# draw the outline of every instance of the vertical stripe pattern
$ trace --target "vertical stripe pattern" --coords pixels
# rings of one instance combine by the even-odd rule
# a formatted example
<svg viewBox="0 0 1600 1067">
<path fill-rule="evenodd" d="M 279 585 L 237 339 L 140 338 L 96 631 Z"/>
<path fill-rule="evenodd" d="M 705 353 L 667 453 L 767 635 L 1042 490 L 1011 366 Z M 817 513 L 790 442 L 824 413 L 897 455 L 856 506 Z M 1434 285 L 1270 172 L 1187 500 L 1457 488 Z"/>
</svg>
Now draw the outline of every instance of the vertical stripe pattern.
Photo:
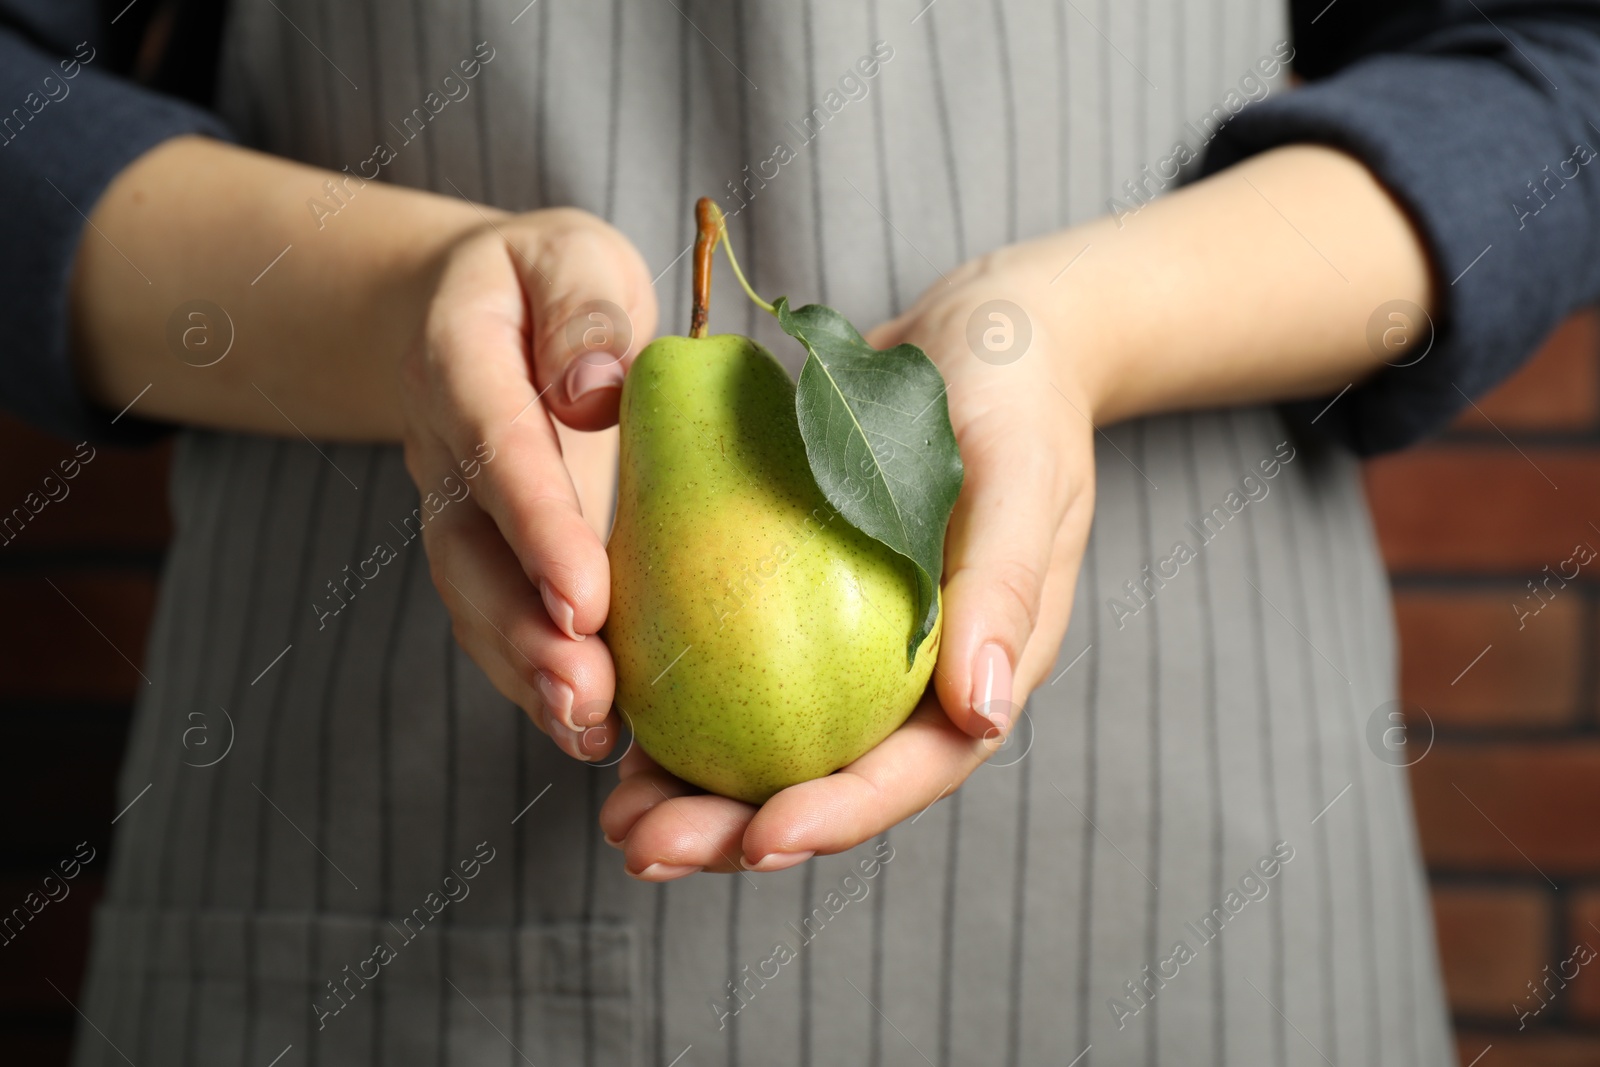
<svg viewBox="0 0 1600 1067">
<path fill-rule="evenodd" d="M 872 843 L 771 876 L 699 877 L 662 887 L 629 881 L 594 824 L 615 772 L 564 759 L 459 651 L 407 520 L 418 503 L 398 450 L 191 431 L 180 439 L 172 480 L 176 525 L 119 797 L 151 793 L 120 822 L 85 995 L 78 1067 L 136 1063 L 748 1065 L 1398 1063 L 1443 1066 L 1451 1055 L 1404 773 L 1366 750 L 1366 720 L 1394 694 L 1395 655 L 1385 587 L 1353 460 L 1291 438 L 1271 409 L 1181 414 L 1107 428 L 1097 441 L 1098 510 L 1059 659 L 1003 750 L 961 789 Z M 691 200 L 716 195 L 758 290 L 831 303 L 864 328 L 895 315 L 967 259 L 1146 197 L 1157 167 L 1285 33 L 1282 7 L 1253 0 L 867 0 L 864 4 L 527 0 L 235 0 L 222 67 L 221 108 L 253 145 L 354 173 L 385 143 L 381 179 L 522 210 L 564 203 L 604 216 L 636 242 L 655 276 L 664 333 L 686 329 Z M 718 272 L 713 325 L 753 333 L 795 368 L 794 347 Z M 308 204 L 303 254 L 316 255 L 317 212 Z M 358 190 L 338 212 L 365 210 Z"/>
</svg>

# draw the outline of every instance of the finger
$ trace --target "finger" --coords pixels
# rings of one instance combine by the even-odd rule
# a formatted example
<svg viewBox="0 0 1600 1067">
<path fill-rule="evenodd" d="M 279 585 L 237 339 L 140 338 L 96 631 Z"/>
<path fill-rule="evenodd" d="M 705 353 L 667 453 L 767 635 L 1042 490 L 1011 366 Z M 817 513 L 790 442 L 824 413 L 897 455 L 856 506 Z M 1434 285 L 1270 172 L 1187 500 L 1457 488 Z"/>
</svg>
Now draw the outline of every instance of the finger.
<svg viewBox="0 0 1600 1067">
<path fill-rule="evenodd" d="M 1074 498 L 1058 533 L 1053 560 L 1044 585 L 1038 622 L 1018 665 L 1017 674 L 1017 691 L 1025 694 L 1049 676 L 1051 685 L 1057 679 L 1049 675 L 1058 659 L 1070 620 L 1078 577 L 1092 521 L 1093 493 L 1089 492 Z"/>
<path fill-rule="evenodd" d="M 547 707 L 537 704 L 533 711 L 529 712 L 529 717 L 539 731 L 544 734 L 564 753 L 573 758 L 582 760 L 581 747 L 577 737 L 552 719 Z M 485 670 L 493 682 L 494 676 L 493 672 Z"/>
<path fill-rule="evenodd" d="M 612 751 L 622 735 L 616 715 L 607 712 L 599 721 L 592 725 L 578 727 L 577 757 L 587 762 L 603 759 Z M 581 711 L 574 717 L 581 720 L 585 717 Z"/>
<path fill-rule="evenodd" d="M 430 576 L 451 617 L 453 635 L 500 693 L 523 709 L 537 727 L 570 754 L 580 758 L 584 745 L 576 709 L 583 705 L 582 724 L 594 723 L 593 704 L 580 705 L 574 688 L 560 674 L 532 669 L 532 663 L 517 663 L 509 653 L 524 654 L 506 635 L 519 609 L 512 601 L 519 592 L 527 602 L 529 588 L 511 561 L 512 581 L 505 581 L 507 547 L 485 515 L 470 504 L 424 522 L 420 529 L 430 565 Z M 424 430 L 407 437 L 405 452 L 406 467 L 417 484 L 434 484 L 450 468 L 451 458 L 444 446 Z M 537 615 L 543 607 L 524 603 L 520 613 Z M 562 720 L 552 719 L 552 708 L 562 712 Z M 491 610 L 507 618 L 495 623 Z M 473 536 L 475 529 L 493 537 Z M 473 594 L 466 589 L 490 591 Z M 510 596 L 493 596 L 503 590 Z M 490 603 L 486 610 L 478 600 Z M 487 539 L 488 555 L 482 554 Z"/>
<path fill-rule="evenodd" d="M 474 587 L 486 584 L 470 576 L 484 562 L 458 547 L 458 532 L 449 521 L 424 525 L 422 533 L 430 564 L 431 576 L 451 617 L 453 636 L 490 680 L 496 690 L 521 708 L 540 731 L 547 735 L 567 754 L 584 759 L 583 730 L 553 719 L 550 708 L 564 704 L 570 710 L 573 700 L 562 701 L 554 694 L 570 690 L 555 676 L 540 672 L 535 673 L 510 662 L 507 652 L 516 650 L 501 629 L 461 586 L 461 582 Z M 408 467 L 427 466 L 414 458 L 417 450 L 408 444 Z"/>
<path fill-rule="evenodd" d="M 654 333 L 658 310 L 650 274 L 640 254 L 619 231 L 583 212 L 555 209 L 529 217 L 539 222 L 536 239 L 523 246 L 517 264 L 524 267 L 531 323 L 534 380 L 547 408 L 562 422 L 576 429 L 597 430 L 615 423 L 621 386 L 627 365 Z"/>
<path fill-rule="evenodd" d="M 864 340 L 874 349 L 885 349 L 899 343 L 905 331 L 905 327 L 913 312 L 908 311 L 869 330 L 864 336 Z"/>
<path fill-rule="evenodd" d="M 741 840 L 756 809 L 749 804 L 710 794 L 667 796 L 664 787 L 656 802 L 637 819 L 627 836 L 624 848 L 626 870 L 634 877 L 649 881 L 670 880 L 703 870 L 716 873 L 730 873 L 741 869 Z"/>
<path fill-rule="evenodd" d="M 770 799 L 752 819 L 741 843 L 746 867 L 763 870 L 783 869 L 816 854 L 831 854 L 848 850 L 908 818 L 912 818 L 955 791 L 998 746 L 997 742 L 974 739 L 956 728 L 935 701 L 925 700 L 899 730 L 858 760 L 833 775 L 792 786 Z"/>
<path fill-rule="evenodd" d="M 675 797 L 700 793 L 697 788 L 663 770 L 636 745 L 618 764 L 621 780 L 600 809 L 599 823 L 608 842 L 618 846 L 627 838 L 639 820 L 656 806 Z"/>
<path fill-rule="evenodd" d="M 616 428 L 592 433 L 573 430 L 557 423 L 555 429 L 565 465 L 574 484 L 581 512 L 593 532 L 604 542 L 608 534 L 612 513 L 612 503 L 617 481 L 620 436 Z"/>
<path fill-rule="evenodd" d="M 552 735 L 569 754 L 589 759 L 610 749 L 617 735 L 615 724 L 584 739 L 584 732 L 607 725 L 615 684 L 613 663 L 602 641 L 573 642 L 552 625 L 535 590 L 524 581 L 515 558 L 489 518 L 476 509 L 446 509 L 423 529 L 434 581 L 454 621 L 461 644 L 503 693 L 530 712 L 547 710 L 555 728 Z"/>
<path fill-rule="evenodd" d="M 950 412 L 966 471 L 962 490 L 947 529 L 943 588 L 944 616 L 934 686 L 951 721 L 970 736 L 1000 741 L 1019 717 L 1026 693 L 1017 683 L 1022 665 L 1033 666 L 1029 644 L 1040 617 L 1061 523 L 1076 487 L 1062 456 L 1071 437 L 1060 432 L 1061 405 L 1049 382 L 993 373 L 990 366 L 968 359 L 945 363 Z M 948 333 L 947 315 L 915 308 L 869 332 L 869 343 L 881 348 L 906 341 L 923 344 L 936 357 L 950 348 L 927 341 Z"/>
<path fill-rule="evenodd" d="M 1067 445 L 1052 423 L 1058 416 L 1020 406 L 1013 396 L 1003 409 L 969 393 L 957 401 L 957 433 L 966 470 L 963 488 L 952 515 L 946 541 L 943 627 L 935 687 L 952 722 L 974 738 L 995 730 L 1002 736 L 1016 720 L 1025 696 L 1016 685 L 1017 669 L 1039 618 L 1044 586 L 1069 497 L 1075 488 L 1061 453 Z"/>
<path fill-rule="evenodd" d="M 609 570 L 601 541 L 585 520 L 552 423 L 528 377 L 525 337 L 526 307 L 519 278 L 503 245 L 468 249 L 456 258 L 440 283 L 429 316 L 424 360 L 407 366 L 415 378 L 404 392 L 427 409 L 418 421 L 433 427 L 473 486 L 474 495 L 514 551 L 526 578 L 538 588 L 551 620 L 575 641 L 600 630 L 609 601 Z M 427 507 L 436 483 L 418 482 Z"/>
</svg>

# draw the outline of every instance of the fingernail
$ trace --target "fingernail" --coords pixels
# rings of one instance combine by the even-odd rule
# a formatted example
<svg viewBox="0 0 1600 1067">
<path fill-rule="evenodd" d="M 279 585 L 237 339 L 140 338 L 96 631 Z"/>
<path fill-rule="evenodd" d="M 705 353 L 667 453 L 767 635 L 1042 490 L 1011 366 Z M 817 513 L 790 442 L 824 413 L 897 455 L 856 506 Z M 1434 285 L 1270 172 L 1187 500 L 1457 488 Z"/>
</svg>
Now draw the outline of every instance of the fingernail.
<svg viewBox="0 0 1600 1067">
<path fill-rule="evenodd" d="M 572 688 L 564 682 L 545 671 L 540 670 L 537 677 L 537 689 L 552 719 L 557 725 L 570 731 L 576 727 L 572 720 L 574 696 Z"/>
<path fill-rule="evenodd" d="M 553 716 L 548 706 L 540 706 L 535 721 L 564 754 L 584 762 L 591 762 L 595 757 L 584 753 L 582 746 L 583 731 L 570 729 Z"/>
<path fill-rule="evenodd" d="M 812 850 L 794 853 L 786 853 L 778 852 L 768 854 L 755 864 L 746 864 L 746 869 L 755 872 L 769 873 L 783 870 L 800 864 L 814 857 L 816 853 Z"/>
<path fill-rule="evenodd" d="M 577 632 L 575 628 L 575 608 L 556 592 L 545 579 L 541 579 L 539 585 L 542 601 L 552 622 L 570 638 L 581 641 L 586 635 Z"/>
<path fill-rule="evenodd" d="M 659 863 L 653 863 L 639 873 L 627 871 L 630 876 L 638 880 L 652 882 L 668 881 L 674 879 L 697 873 L 703 870 L 702 866 L 675 865 Z"/>
<path fill-rule="evenodd" d="M 974 660 L 973 675 L 972 710 L 990 722 L 1003 735 L 1011 724 L 1012 668 L 1005 650 L 997 644 L 991 642 L 981 647 Z"/>
<path fill-rule="evenodd" d="M 620 358 L 607 353 L 588 353 L 573 363 L 566 375 L 566 391 L 569 402 L 576 402 L 585 396 L 600 389 L 621 387 L 624 377 L 624 370 Z"/>
<path fill-rule="evenodd" d="M 558 723 L 553 723 L 552 738 L 567 755 L 584 762 L 589 762 L 597 758 L 583 750 L 583 731 L 569 729 Z"/>
<path fill-rule="evenodd" d="M 603 834 L 603 840 L 609 846 L 620 850 L 624 847 L 625 841 L 618 839 L 614 839 L 607 834 Z"/>
<path fill-rule="evenodd" d="M 607 740 L 607 730 L 603 727 L 588 726 L 577 728 L 578 747 L 585 760 L 591 760 L 599 757 Z"/>
</svg>

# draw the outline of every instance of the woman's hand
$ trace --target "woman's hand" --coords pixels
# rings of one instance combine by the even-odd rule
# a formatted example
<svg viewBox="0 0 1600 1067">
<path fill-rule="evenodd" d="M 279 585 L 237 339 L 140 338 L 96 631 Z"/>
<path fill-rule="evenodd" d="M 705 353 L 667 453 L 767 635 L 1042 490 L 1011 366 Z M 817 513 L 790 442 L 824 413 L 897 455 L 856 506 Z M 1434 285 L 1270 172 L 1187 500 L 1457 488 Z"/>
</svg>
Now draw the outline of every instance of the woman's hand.
<svg viewBox="0 0 1600 1067">
<path fill-rule="evenodd" d="M 1094 508 L 1093 404 L 1079 381 L 1074 354 L 1015 302 L 1043 301 L 1048 277 L 1000 255 L 976 261 L 930 289 L 910 311 L 867 335 L 874 347 L 915 342 L 938 364 L 947 383 L 950 414 L 967 473 L 946 537 L 943 632 L 932 691 L 904 726 L 867 754 L 835 774 L 787 788 L 759 807 L 701 792 L 662 770 L 637 749 L 620 762 L 622 781 L 601 812 L 606 838 L 624 848 L 628 872 L 648 880 L 667 880 L 698 871 L 780 870 L 813 856 L 846 851 L 952 793 L 1000 744 L 1053 661 L 1065 631 Z"/>
<path fill-rule="evenodd" d="M 1046 302 L 1046 277 L 1003 252 L 971 263 L 929 289 L 909 312 L 871 332 L 868 340 L 878 348 L 909 341 L 926 350 L 945 377 L 950 415 L 967 474 L 946 537 L 943 583 L 945 618 L 933 686 L 951 722 L 969 736 L 997 740 L 1009 731 L 1031 691 L 1054 661 L 1067 627 L 1078 571 L 1092 519 L 1094 502 L 1093 401 L 1079 372 L 1085 360 L 1050 331 L 1043 317 L 1024 309 Z"/>
<path fill-rule="evenodd" d="M 421 328 L 401 368 L 405 460 L 422 496 L 453 497 L 468 485 L 468 494 L 425 521 L 423 532 L 432 578 L 452 618 L 455 637 L 501 693 L 521 707 L 568 754 L 587 761 L 604 756 L 618 735 L 609 714 L 615 683 L 612 659 L 597 633 L 606 619 L 610 588 L 608 561 L 602 544 L 615 468 L 615 433 L 594 433 L 615 425 L 624 371 L 655 329 L 657 310 L 650 277 L 641 256 L 619 232 L 585 212 L 564 209 L 495 216 L 448 251 Z"/>
<path fill-rule="evenodd" d="M 332 220 L 308 219 L 303 205 L 351 178 L 197 137 L 172 139 L 127 168 L 100 199 L 73 270 L 75 361 L 87 389 L 107 410 L 228 429 L 362 441 L 406 438 L 408 463 L 425 496 L 490 448 L 468 507 L 452 503 L 430 524 L 429 557 L 464 644 L 502 690 L 538 717 L 542 681 L 569 751 L 595 752 L 569 726 L 594 721 L 613 693 L 610 658 L 594 633 L 605 617 L 609 582 L 596 522 L 607 478 L 575 472 L 581 451 L 596 472 L 615 467 L 602 448 L 562 429 L 599 430 L 615 419 L 616 388 L 566 393 L 575 353 L 564 331 L 585 301 L 611 300 L 633 323 L 624 363 L 655 327 L 654 299 L 641 261 L 616 232 L 577 211 L 494 216 L 461 201 L 372 181 Z M 1398 300 L 1431 308 L 1436 287 L 1422 242 L 1405 212 L 1360 161 L 1329 147 L 1294 144 L 1263 153 L 1139 208 L 1018 245 L 964 268 L 871 339 L 917 341 L 943 369 L 968 476 L 947 537 L 945 629 L 934 688 L 945 712 L 926 702 L 905 727 L 843 772 L 781 792 L 759 810 L 710 796 L 663 802 L 688 790 L 633 752 L 602 819 L 612 839 L 627 838 L 630 870 L 671 863 L 715 869 L 848 848 L 956 787 L 992 743 L 978 740 L 1039 681 L 1062 635 L 1092 508 L 1092 426 L 1168 410 L 1337 395 L 1394 356 L 1367 340 L 1373 317 Z M 202 292 L 238 325 L 238 345 L 202 375 L 166 346 L 168 316 Z M 967 341 L 972 313 L 993 298 L 1025 307 L 1033 339 L 1016 360 Z M 406 371 L 404 425 L 391 392 L 396 355 L 418 334 Z M 615 367 L 594 366 L 582 374 L 616 384 Z M 981 313 L 976 332 L 1006 327 Z"/>
<path fill-rule="evenodd" d="M 1299 145 L 1273 149 L 1143 206 L 1130 218 L 1106 218 L 1001 250 L 933 286 L 911 311 L 869 335 L 875 345 L 913 340 L 938 363 L 948 384 L 950 413 L 966 466 L 966 480 L 946 537 L 945 618 L 934 687 L 944 712 L 927 700 L 902 729 L 841 772 L 782 791 L 759 809 L 722 798 L 695 795 L 636 752 L 622 761 L 623 780 L 601 814 L 608 837 L 626 845 L 628 870 L 654 880 L 695 870 L 774 869 L 860 843 L 953 790 L 979 764 L 1047 670 L 1063 637 L 1093 508 L 1093 425 L 1166 411 L 1330 395 L 1371 374 L 1393 355 L 1367 340 L 1372 318 L 1398 299 L 1425 309 L 1432 304 L 1432 282 L 1422 244 L 1405 213 L 1362 163 L 1332 148 Z M 1018 339 L 1026 322 L 1032 339 L 1021 353 L 1004 343 L 1008 325 Z"/>
</svg>

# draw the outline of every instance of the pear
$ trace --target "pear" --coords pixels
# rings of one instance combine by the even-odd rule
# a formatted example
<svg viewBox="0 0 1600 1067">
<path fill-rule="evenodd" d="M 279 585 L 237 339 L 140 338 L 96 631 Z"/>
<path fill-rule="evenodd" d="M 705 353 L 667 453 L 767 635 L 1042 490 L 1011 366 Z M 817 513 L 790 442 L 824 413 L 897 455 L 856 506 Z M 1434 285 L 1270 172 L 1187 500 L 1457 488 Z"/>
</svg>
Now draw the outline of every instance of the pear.
<svg viewBox="0 0 1600 1067">
<path fill-rule="evenodd" d="M 810 469 L 795 413 L 795 386 L 780 363 L 756 341 L 737 335 L 658 338 L 639 355 L 625 380 L 620 402 L 620 473 L 616 516 L 608 547 L 612 576 L 612 601 L 604 633 L 617 667 L 616 703 L 645 752 L 671 773 L 712 792 L 758 804 L 785 787 L 831 773 L 873 748 L 906 719 L 924 691 L 936 657 L 942 615 L 907 669 L 907 643 L 917 624 L 917 580 L 911 561 L 853 527 L 825 500 Z M 704 330 L 704 303 L 696 302 L 696 328 Z"/>
</svg>

